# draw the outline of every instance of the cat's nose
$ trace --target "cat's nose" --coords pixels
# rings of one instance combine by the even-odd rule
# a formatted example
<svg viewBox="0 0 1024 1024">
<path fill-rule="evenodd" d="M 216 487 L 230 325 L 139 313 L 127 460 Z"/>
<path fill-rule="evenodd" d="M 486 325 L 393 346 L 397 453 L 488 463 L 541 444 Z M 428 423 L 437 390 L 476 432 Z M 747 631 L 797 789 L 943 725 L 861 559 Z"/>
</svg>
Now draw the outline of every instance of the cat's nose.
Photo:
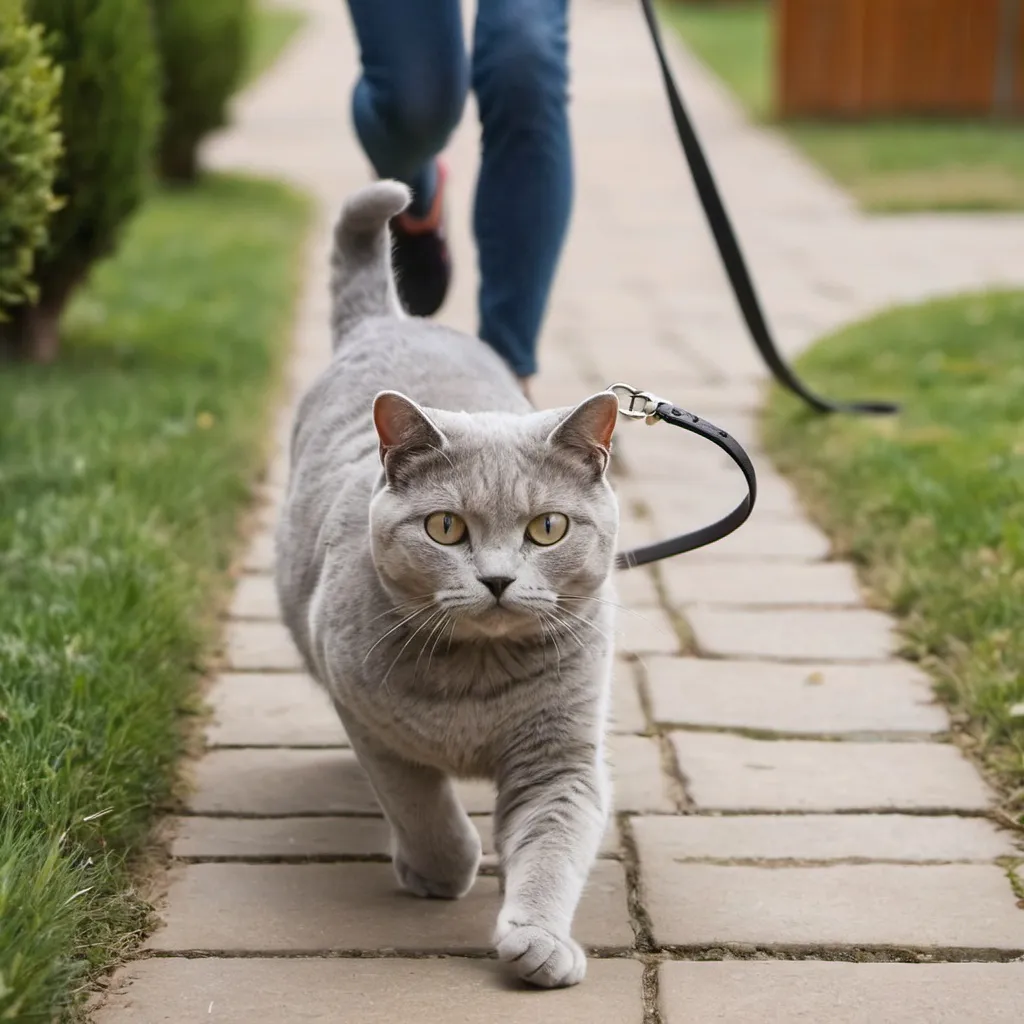
<svg viewBox="0 0 1024 1024">
<path fill-rule="evenodd" d="M 514 578 L 499 576 L 491 576 L 487 577 L 480 577 L 480 582 L 493 594 L 496 599 L 499 599 L 506 589 L 514 582 Z"/>
</svg>

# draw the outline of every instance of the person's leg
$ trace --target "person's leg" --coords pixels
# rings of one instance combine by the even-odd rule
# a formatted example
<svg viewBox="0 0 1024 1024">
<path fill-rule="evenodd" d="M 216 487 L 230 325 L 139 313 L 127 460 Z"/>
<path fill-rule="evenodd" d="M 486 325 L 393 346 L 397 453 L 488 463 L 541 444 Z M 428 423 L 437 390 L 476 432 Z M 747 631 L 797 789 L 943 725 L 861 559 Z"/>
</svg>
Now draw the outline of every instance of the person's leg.
<svg viewBox="0 0 1024 1024">
<path fill-rule="evenodd" d="M 448 253 L 443 237 L 441 184 L 437 158 L 461 118 L 468 86 L 468 71 L 459 0 L 347 0 L 361 52 L 362 74 L 353 91 L 352 104 L 353 123 L 364 150 L 378 177 L 401 180 L 414 190 L 411 209 L 393 224 L 399 293 L 410 312 L 429 316 L 441 305 L 449 281 Z"/>
<path fill-rule="evenodd" d="M 501 354 L 522 379 L 536 373 L 536 345 L 570 217 L 572 198 L 572 159 L 568 117 L 568 65 L 567 16 L 568 0 L 479 0 L 472 57 L 472 82 L 478 103 L 483 134 L 482 161 L 474 209 L 474 227 L 478 246 L 481 282 L 479 299 L 481 336 Z"/>
</svg>

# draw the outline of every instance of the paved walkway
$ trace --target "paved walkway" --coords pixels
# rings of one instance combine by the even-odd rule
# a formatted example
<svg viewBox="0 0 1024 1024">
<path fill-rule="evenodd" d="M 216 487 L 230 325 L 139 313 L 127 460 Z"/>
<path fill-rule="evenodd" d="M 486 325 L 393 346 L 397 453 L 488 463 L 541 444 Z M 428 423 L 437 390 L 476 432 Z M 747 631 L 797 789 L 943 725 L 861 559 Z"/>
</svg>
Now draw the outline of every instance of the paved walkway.
<svg viewBox="0 0 1024 1024">
<path fill-rule="evenodd" d="M 917 669 L 895 658 L 892 621 L 864 605 L 849 565 L 829 561 L 829 543 L 804 517 L 786 483 L 761 459 L 762 499 L 750 524 L 727 541 L 651 572 L 627 573 L 612 745 L 619 812 L 578 917 L 577 936 L 596 953 L 582 988 L 534 995 L 508 990 L 485 955 L 498 904 L 493 868 L 460 905 L 417 901 L 396 895 L 378 811 L 328 704 L 304 678 L 278 619 L 270 580 L 271 526 L 287 467 L 279 451 L 227 625 L 225 667 L 209 694 L 214 713 L 185 813 L 175 824 L 168 892 L 144 955 L 120 974 L 98 1024 L 420 1021 L 425 1024 L 529 1024 L 551 1020 L 606 1024 L 1018 1022 L 1024 1002 L 1024 923 L 1004 860 L 1021 852 L 988 816 L 993 797 L 947 736 L 948 721 Z M 654 387 L 750 440 L 763 374 L 737 318 L 676 148 L 639 12 L 628 0 L 577 0 L 575 7 L 575 125 L 579 178 L 575 225 L 547 328 L 541 401 L 566 403 L 618 378 Z M 772 135 L 750 127 L 703 70 L 680 52 L 678 67 L 785 346 L 794 352 L 824 330 L 890 302 L 992 283 L 1024 283 L 1024 220 L 920 217 L 871 221 Z M 368 175 L 347 131 L 347 96 L 356 61 L 341 0 L 294 0 L 312 14 L 299 44 L 240 104 L 238 125 L 210 150 L 216 164 L 286 175 L 318 197 L 319 221 L 296 338 L 293 385 L 307 382 L 327 354 L 324 242 L 340 201 Z M 696 524 L 729 507 L 741 484 L 714 453 L 673 433 L 623 426 L 625 542 Z M 445 319 L 472 331 L 474 287 L 468 219 L 477 130 L 471 112 L 452 149 L 458 284 Z M 487 839 L 488 787 L 466 786 L 465 796 Z"/>
</svg>

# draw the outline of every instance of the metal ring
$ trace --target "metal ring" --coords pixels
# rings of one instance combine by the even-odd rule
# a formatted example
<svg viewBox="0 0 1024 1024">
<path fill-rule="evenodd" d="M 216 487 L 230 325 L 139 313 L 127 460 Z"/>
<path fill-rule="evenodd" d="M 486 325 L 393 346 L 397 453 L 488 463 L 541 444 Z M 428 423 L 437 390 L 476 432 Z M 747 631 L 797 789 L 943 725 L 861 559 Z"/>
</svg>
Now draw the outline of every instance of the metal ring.
<svg viewBox="0 0 1024 1024">
<path fill-rule="evenodd" d="M 618 399 L 620 415 L 633 420 L 648 419 L 653 415 L 661 401 L 650 393 L 620 382 L 611 385 L 606 389 Z"/>
</svg>

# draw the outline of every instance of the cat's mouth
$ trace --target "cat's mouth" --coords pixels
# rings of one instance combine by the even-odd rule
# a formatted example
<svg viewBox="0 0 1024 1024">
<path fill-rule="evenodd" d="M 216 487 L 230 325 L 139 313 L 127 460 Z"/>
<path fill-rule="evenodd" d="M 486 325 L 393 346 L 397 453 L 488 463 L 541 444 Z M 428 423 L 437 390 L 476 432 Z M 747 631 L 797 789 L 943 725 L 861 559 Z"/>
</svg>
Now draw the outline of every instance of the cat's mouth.
<svg viewBox="0 0 1024 1024">
<path fill-rule="evenodd" d="M 518 605 L 499 600 L 485 606 L 461 607 L 450 611 L 455 620 L 454 637 L 464 639 L 507 639 L 540 633 L 542 629 L 536 613 Z"/>
</svg>

